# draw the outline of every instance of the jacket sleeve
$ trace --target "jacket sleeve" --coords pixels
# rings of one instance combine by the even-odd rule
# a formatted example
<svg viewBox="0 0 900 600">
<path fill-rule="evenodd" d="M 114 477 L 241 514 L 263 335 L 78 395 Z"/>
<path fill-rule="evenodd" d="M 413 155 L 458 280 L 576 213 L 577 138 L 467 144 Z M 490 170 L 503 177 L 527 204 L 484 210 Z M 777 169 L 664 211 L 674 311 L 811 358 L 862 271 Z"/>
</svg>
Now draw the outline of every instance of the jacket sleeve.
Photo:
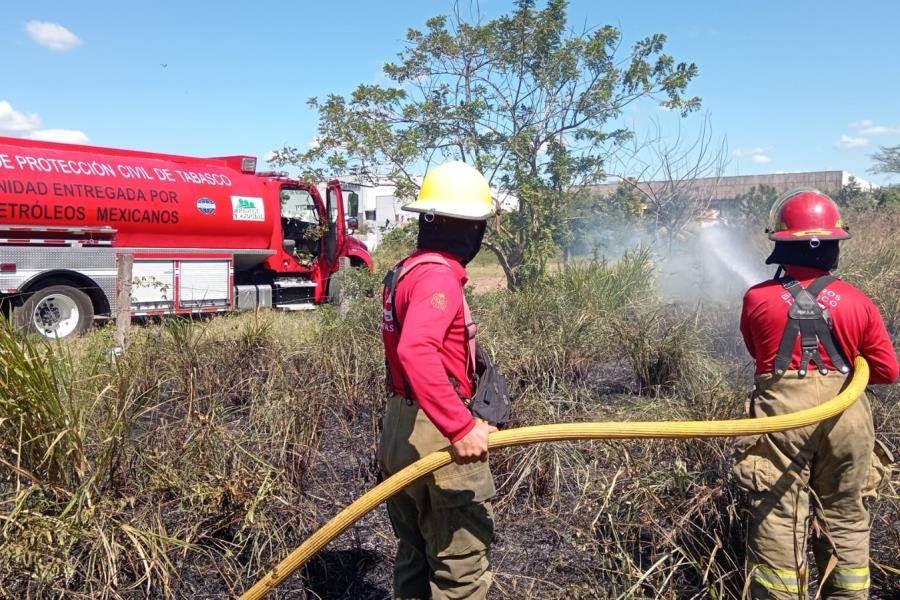
<svg viewBox="0 0 900 600">
<path fill-rule="evenodd" d="M 409 293 L 398 349 L 398 358 L 414 395 L 425 413 L 443 435 L 453 443 L 465 436 L 476 425 L 472 415 L 463 403 L 449 379 L 441 358 L 440 350 L 451 325 L 462 309 L 463 296 L 459 280 L 448 267 L 439 265 L 418 267 L 408 277 Z"/>
<path fill-rule="evenodd" d="M 867 307 L 867 323 L 865 329 L 862 333 L 862 341 L 859 348 L 860 354 L 869 362 L 871 374 L 870 379 L 870 384 L 889 384 L 895 382 L 898 377 L 898 365 L 896 353 L 878 307 L 870 301 Z"/>
</svg>

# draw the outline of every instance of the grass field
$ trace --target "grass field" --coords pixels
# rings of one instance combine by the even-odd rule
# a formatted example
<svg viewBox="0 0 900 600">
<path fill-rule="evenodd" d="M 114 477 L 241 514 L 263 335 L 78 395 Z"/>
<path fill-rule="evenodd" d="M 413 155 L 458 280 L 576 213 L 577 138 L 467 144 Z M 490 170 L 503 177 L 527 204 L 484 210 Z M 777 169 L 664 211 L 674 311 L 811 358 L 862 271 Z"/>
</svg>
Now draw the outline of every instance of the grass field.
<svg viewBox="0 0 900 600">
<path fill-rule="evenodd" d="M 360 274 L 348 288 L 355 297 L 345 315 L 329 307 L 308 314 L 259 312 L 195 321 L 176 319 L 135 327 L 128 355 L 111 360 L 112 330 L 105 327 L 71 343 L 47 344 L 23 340 L 7 328 L 0 330 L 0 594 L 13 598 L 211 598 L 237 595 L 328 518 L 376 483 L 374 452 L 384 400 L 378 302 L 379 274 Z M 498 488 L 495 598 L 732 598 L 741 596 L 743 554 L 742 495 L 730 478 L 731 442 L 663 440 L 550 444 L 500 451 L 491 456 Z M 513 293 L 502 289 L 500 268 L 486 256 L 472 265 L 473 303 L 483 340 L 512 384 L 515 425 L 591 420 L 721 419 L 740 416 L 753 371 L 737 333 L 737 305 L 719 301 L 672 302 L 657 286 L 659 256 L 640 250 L 611 263 L 584 260 L 568 266 L 554 265 L 548 279 Z M 388 598 L 394 538 L 383 510 L 378 510 L 344 535 L 283 586 L 280 598 Z M 850 242 L 840 272 L 877 298 L 896 342 L 900 336 L 900 221 L 895 213 L 857 216 L 857 230 L 870 232 Z M 873 507 L 873 597 L 900 596 L 900 481 L 895 476 Z M 900 390 L 893 385 L 876 391 L 876 428 L 894 449 L 900 448 Z M 386 251 L 379 266 L 395 259 Z"/>
</svg>

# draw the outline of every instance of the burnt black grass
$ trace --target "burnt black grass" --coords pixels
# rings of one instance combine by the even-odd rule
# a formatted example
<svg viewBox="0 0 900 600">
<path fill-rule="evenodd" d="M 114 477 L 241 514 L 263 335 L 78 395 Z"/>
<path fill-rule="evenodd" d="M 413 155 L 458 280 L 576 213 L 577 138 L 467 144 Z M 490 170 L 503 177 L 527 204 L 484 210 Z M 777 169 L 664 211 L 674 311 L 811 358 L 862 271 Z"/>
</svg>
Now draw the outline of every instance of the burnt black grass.
<svg viewBox="0 0 900 600">
<path fill-rule="evenodd" d="M 129 353 L 115 361 L 109 354 L 113 333 L 108 327 L 67 344 L 24 339 L 5 325 L 0 332 L 0 594 L 13 598 L 209 598 L 237 595 L 335 513 L 378 482 L 374 454 L 384 401 L 379 298 L 380 274 L 355 273 L 345 288 L 353 298 L 346 312 L 327 307 L 310 314 L 248 313 L 201 321 L 173 319 L 134 328 Z M 495 598 L 736 598 L 742 593 L 743 544 L 742 497 L 730 477 L 731 442 L 722 440 L 557 443 L 498 451 L 491 457 L 498 488 Z M 515 398 L 513 426 L 583 420 L 723 419 L 741 417 L 753 373 L 737 332 L 737 306 L 706 303 L 674 304 L 656 291 L 653 253 L 638 250 L 614 262 L 585 262 L 558 268 L 544 281 L 516 292 L 496 291 L 471 297 L 483 340 L 510 381 Z M 389 598 L 393 536 L 382 508 L 362 520 L 280 589 L 284 598 Z M 879 235 L 848 247 L 841 271 L 879 300 L 896 340 L 900 305 L 900 246 L 890 235 L 900 227 L 896 215 L 866 215 Z M 873 507 L 873 596 L 888 597 L 900 593 L 900 501 L 896 476 Z M 896 385 L 878 389 L 874 407 L 878 429 L 895 450 L 900 446 L 900 412 Z M 386 265 L 412 241 L 399 235 L 382 262 Z"/>
</svg>

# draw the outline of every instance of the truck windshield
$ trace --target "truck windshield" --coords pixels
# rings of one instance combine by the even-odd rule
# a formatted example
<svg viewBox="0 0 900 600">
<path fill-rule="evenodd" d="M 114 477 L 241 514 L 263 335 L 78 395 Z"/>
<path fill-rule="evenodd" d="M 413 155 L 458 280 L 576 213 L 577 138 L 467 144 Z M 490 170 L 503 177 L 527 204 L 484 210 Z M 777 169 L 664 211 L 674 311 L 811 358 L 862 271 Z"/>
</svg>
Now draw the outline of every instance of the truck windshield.
<svg viewBox="0 0 900 600">
<path fill-rule="evenodd" d="M 280 195 L 282 215 L 281 220 L 285 251 L 291 254 L 300 264 L 311 267 L 321 252 L 321 239 L 325 226 L 320 222 L 320 218 L 316 203 L 312 196 L 307 190 L 283 188 Z"/>
<path fill-rule="evenodd" d="M 317 225 L 319 224 L 319 218 L 315 203 L 311 195 L 307 190 L 299 189 L 282 189 L 281 194 L 282 218 L 296 220 L 306 223 Z"/>
</svg>

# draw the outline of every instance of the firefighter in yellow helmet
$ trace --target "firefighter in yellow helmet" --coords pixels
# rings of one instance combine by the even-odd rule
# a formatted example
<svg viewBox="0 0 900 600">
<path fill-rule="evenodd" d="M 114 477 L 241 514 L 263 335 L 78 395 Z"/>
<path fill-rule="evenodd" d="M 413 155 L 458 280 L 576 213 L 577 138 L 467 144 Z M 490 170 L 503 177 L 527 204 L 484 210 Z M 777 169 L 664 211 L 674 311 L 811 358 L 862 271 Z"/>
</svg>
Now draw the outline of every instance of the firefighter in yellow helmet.
<svg viewBox="0 0 900 600">
<path fill-rule="evenodd" d="M 473 416 L 468 407 L 475 392 L 475 328 L 462 290 L 467 280 L 466 265 L 479 251 L 488 218 L 495 213 L 489 185 L 481 173 L 467 164 L 456 161 L 441 165 L 427 173 L 417 199 L 403 208 L 420 214 L 417 250 L 391 270 L 385 280 L 382 332 L 386 357 L 388 399 L 378 457 L 383 476 L 391 475 L 427 454 L 450 446 L 455 462 L 410 486 L 389 501 L 386 509 L 399 542 L 394 567 L 394 598 L 484 599 L 492 583 L 488 551 L 494 535 L 491 503 L 495 490 L 487 458 L 489 433 L 496 429 Z"/>
<path fill-rule="evenodd" d="M 404 210 L 430 215 L 438 215 L 456 219 L 483 222 L 495 214 L 495 206 L 488 182 L 478 170 L 461 161 L 449 161 L 431 170 L 424 179 L 418 196 L 415 201 L 404 206 Z"/>
</svg>

